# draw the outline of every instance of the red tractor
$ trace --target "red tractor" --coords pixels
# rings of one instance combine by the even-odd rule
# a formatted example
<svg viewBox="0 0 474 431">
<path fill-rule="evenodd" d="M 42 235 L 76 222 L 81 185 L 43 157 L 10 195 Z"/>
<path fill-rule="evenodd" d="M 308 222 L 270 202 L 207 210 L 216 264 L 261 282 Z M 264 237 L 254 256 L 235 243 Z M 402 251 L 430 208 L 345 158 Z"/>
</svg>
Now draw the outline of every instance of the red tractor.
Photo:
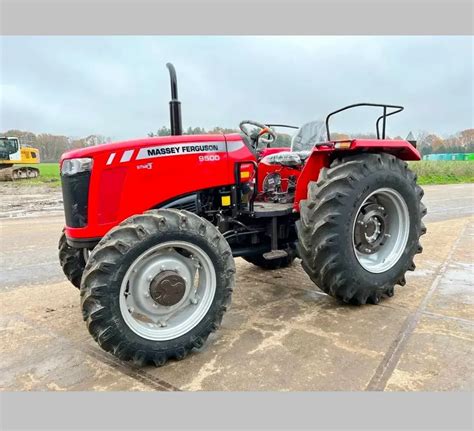
<svg viewBox="0 0 474 431">
<path fill-rule="evenodd" d="M 277 126 L 244 120 L 240 125 L 241 134 L 182 135 L 180 103 L 177 99 L 177 82 L 174 67 L 167 63 L 171 80 L 171 136 L 140 139 L 69 151 L 62 156 L 60 164 L 66 226 L 59 242 L 60 263 L 68 279 L 80 289 L 83 316 L 90 333 L 102 348 L 123 360 L 132 360 L 139 364 L 163 365 L 169 358 L 183 359 L 192 348 L 200 348 L 211 332 L 218 328 L 231 299 L 235 276 L 234 257 L 239 257 L 268 270 L 290 266 L 297 256 L 310 279 L 324 292 L 344 302 L 353 304 L 378 303 L 383 296 L 393 296 L 395 284 L 404 285 L 406 270 L 415 270 L 414 255 L 423 251 L 418 239 L 427 231 L 421 220 L 427 210 L 421 202 L 423 192 L 405 161 L 421 159 L 414 141 L 384 139 L 387 117 L 401 111 L 401 106 L 361 103 L 343 108 L 328 115 L 325 123 L 314 122 L 297 129 L 290 148 L 274 148 Z M 335 113 L 359 106 L 376 106 L 383 113 L 376 121 L 377 139 L 332 140 L 328 122 Z"/>
</svg>

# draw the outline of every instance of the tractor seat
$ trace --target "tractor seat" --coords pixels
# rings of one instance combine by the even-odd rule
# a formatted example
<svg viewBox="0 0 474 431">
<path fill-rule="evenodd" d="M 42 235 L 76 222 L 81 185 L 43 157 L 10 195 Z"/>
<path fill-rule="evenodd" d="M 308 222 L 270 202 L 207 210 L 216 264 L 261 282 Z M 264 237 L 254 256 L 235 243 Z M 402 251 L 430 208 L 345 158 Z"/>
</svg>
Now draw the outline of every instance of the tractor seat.
<svg viewBox="0 0 474 431">
<path fill-rule="evenodd" d="M 298 167 L 303 165 L 309 156 L 314 145 L 318 142 L 322 142 L 325 138 L 325 123 L 321 121 L 312 121 L 301 126 L 293 137 L 292 139 L 290 151 L 286 151 L 273 154 L 266 156 L 261 160 L 271 164 L 275 164 L 290 167 Z"/>
<path fill-rule="evenodd" d="M 262 163 L 263 162 L 273 165 L 280 165 L 288 167 L 297 167 L 302 166 L 311 153 L 311 151 L 298 151 L 294 152 L 290 151 L 282 151 L 284 152 L 275 153 L 267 156 L 262 159 Z"/>
<path fill-rule="evenodd" d="M 325 130 L 325 123 L 319 120 L 315 120 L 304 124 L 299 128 L 297 132 L 293 137 L 291 143 L 291 152 L 311 151 L 316 143 L 326 141 Z"/>
</svg>

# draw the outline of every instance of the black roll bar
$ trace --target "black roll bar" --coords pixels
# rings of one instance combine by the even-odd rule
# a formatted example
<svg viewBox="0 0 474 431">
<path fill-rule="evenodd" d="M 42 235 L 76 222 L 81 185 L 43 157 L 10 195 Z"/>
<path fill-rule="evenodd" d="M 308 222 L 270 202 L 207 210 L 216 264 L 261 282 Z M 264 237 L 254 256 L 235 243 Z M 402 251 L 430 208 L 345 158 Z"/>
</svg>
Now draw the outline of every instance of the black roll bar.
<svg viewBox="0 0 474 431">
<path fill-rule="evenodd" d="M 332 112 L 327 115 L 325 123 L 326 124 L 327 140 L 331 141 L 329 125 L 329 121 L 330 117 L 334 115 L 343 111 L 357 107 L 364 106 L 375 107 L 379 107 L 383 108 L 383 113 L 376 121 L 376 125 L 377 139 L 385 139 L 386 133 L 386 119 L 387 117 L 403 111 L 404 107 L 397 105 L 382 104 L 370 103 L 358 103 L 356 104 L 349 105 Z M 380 134 L 379 125 L 380 120 L 383 120 L 382 125 L 382 138 L 380 138 Z M 394 110 L 394 111 L 386 113 L 389 108 Z"/>
</svg>

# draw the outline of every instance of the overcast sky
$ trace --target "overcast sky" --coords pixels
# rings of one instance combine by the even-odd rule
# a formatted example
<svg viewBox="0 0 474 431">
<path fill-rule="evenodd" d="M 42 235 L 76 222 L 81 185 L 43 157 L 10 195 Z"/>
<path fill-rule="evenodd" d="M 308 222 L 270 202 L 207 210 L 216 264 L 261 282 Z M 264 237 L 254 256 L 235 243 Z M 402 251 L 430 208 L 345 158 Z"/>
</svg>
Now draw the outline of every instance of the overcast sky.
<svg viewBox="0 0 474 431">
<path fill-rule="evenodd" d="M 298 125 L 311 120 L 324 118 L 325 114 L 342 106 L 358 102 L 377 102 L 405 105 L 405 111 L 389 120 L 388 134 L 406 136 L 408 131 L 428 130 L 445 136 L 473 126 L 473 37 L 322 37 L 164 37 L 19 37 L 1 38 L 1 115 L 0 130 L 17 129 L 79 137 L 91 134 L 101 134 L 116 140 L 143 136 L 168 123 L 169 82 L 165 63 L 170 61 L 176 65 L 184 126 L 236 127 L 242 119 L 253 119 L 263 122 L 283 122 Z M 375 114 L 363 110 L 358 113 L 343 114 L 334 123 L 334 130 L 349 132 L 372 131 Z"/>
</svg>

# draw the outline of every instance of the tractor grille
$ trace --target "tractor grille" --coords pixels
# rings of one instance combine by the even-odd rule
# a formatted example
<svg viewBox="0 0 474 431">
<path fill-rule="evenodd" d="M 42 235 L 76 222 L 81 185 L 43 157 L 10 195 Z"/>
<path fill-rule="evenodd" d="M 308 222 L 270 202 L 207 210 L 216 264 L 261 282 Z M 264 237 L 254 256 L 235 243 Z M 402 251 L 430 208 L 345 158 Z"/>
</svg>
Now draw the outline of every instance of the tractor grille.
<svg viewBox="0 0 474 431">
<path fill-rule="evenodd" d="M 68 176 L 68 175 L 61 176 L 62 190 L 66 224 L 69 227 L 78 228 L 87 226 L 88 197 L 90 178 L 90 172 L 87 171 Z"/>
</svg>

